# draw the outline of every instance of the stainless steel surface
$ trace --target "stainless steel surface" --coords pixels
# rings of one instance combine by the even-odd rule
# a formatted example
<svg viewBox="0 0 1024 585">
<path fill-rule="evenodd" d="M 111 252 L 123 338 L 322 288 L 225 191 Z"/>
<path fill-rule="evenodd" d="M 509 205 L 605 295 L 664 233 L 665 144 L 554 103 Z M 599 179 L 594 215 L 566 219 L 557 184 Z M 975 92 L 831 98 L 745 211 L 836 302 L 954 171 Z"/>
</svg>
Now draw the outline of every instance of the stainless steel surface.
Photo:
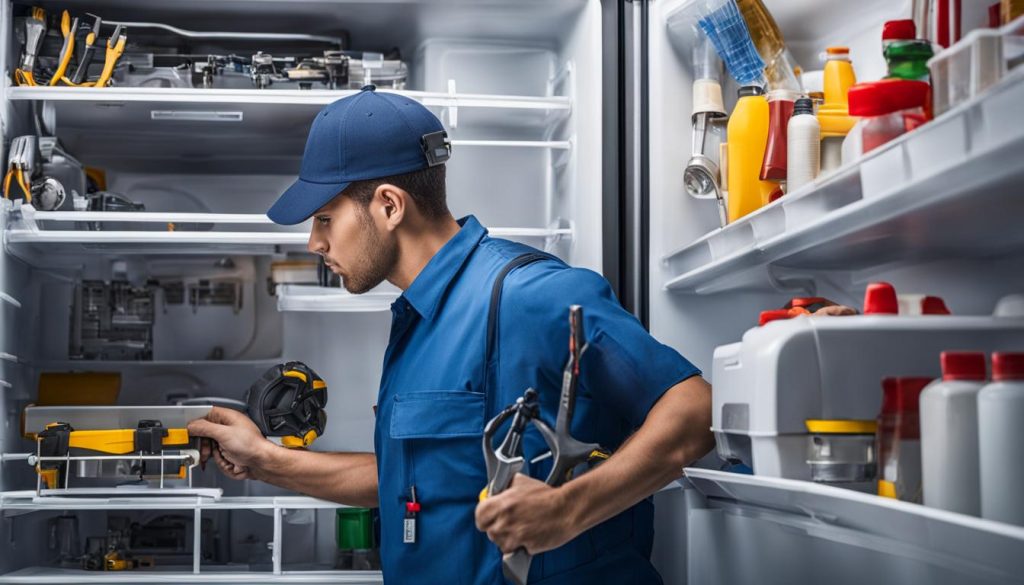
<svg viewBox="0 0 1024 585">
<path fill-rule="evenodd" d="M 186 406 L 30 406 L 25 408 L 25 431 L 33 433 L 42 431 L 48 423 L 63 422 L 70 424 L 75 430 L 94 430 L 136 428 L 140 420 L 159 420 L 165 428 L 184 428 L 189 421 L 205 416 L 213 407 L 209 405 L 190 405 Z"/>
</svg>

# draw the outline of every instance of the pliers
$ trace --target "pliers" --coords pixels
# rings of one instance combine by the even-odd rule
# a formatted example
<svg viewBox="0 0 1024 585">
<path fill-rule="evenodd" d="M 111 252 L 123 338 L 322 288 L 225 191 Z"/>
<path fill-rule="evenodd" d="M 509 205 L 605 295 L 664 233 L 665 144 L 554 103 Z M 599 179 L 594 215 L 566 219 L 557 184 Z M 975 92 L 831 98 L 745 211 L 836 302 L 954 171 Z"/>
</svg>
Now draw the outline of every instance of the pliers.
<svg viewBox="0 0 1024 585">
<path fill-rule="evenodd" d="M 46 32 L 46 14 L 42 8 L 34 7 L 31 11 L 31 15 L 25 19 L 25 29 L 26 37 L 24 51 L 19 68 L 15 70 L 15 80 L 17 85 L 28 86 L 37 86 L 34 76 L 35 61 L 40 51 Z"/>
<path fill-rule="evenodd" d="M 117 62 L 123 53 L 126 43 L 126 35 L 122 33 L 122 25 L 117 25 L 113 33 L 108 39 L 106 45 L 105 62 L 99 78 L 95 83 L 95 87 L 105 87 L 109 84 L 112 73 Z"/>
<path fill-rule="evenodd" d="M 483 451 L 489 479 L 487 487 L 480 494 L 481 501 L 491 495 L 496 495 L 509 487 L 515 475 L 523 468 L 522 440 L 528 422 L 538 430 L 549 449 L 553 460 L 552 467 L 545 482 L 554 487 L 570 480 L 576 467 L 582 464 L 607 459 L 611 454 L 596 443 L 582 443 L 571 436 L 570 429 L 575 407 L 581 359 L 587 347 L 583 330 L 583 308 L 578 305 L 572 305 L 569 313 L 570 329 L 569 356 L 563 371 L 562 384 L 555 430 L 540 419 L 536 391 L 531 388 L 513 405 L 502 411 L 485 426 L 483 438 Z M 523 547 L 503 556 L 503 574 L 516 585 L 526 585 L 532 557 Z M 513 417 L 512 424 L 505 438 L 496 450 L 493 446 L 493 437 L 499 428 L 509 417 Z"/>
<path fill-rule="evenodd" d="M 68 11 L 64 10 L 61 17 L 61 31 L 64 39 L 58 62 L 58 66 L 50 80 L 49 85 L 54 86 L 63 79 L 74 53 L 77 32 L 79 27 L 79 19 L 76 17 L 72 19 Z"/>
<path fill-rule="evenodd" d="M 98 16 L 90 14 L 94 18 L 94 22 L 85 39 L 85 43 L 83 52 L 76 69 L 70 80 L 70 85 L 79 85 L 86 81 L 89 67 L 95 52 L 95 43 L 99 33 L 102 23 L 102 19 Z"/>
</svg>

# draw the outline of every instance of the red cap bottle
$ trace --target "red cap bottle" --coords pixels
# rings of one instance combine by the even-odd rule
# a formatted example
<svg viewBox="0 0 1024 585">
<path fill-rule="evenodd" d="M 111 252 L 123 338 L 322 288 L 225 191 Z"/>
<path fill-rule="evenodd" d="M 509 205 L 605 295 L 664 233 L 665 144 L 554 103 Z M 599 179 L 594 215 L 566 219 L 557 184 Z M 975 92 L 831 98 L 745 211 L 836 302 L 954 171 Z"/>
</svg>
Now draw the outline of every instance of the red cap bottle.
<svg viewBox="0 0 1024 585">
<path fill-rule="evenodd" d="M 981 352 L 959 352 L 947 351 L 941 353 L 940 358 L 943 381 L 964 380 L 980 381 L 985 380 L 986 372 L 985 355 Z"/>
<path fill-rule="evenodd" d="M 896 379 L 896 406 L 898 411 L 896 436 L 902 439 L 920 439 L 919 409 L 919 398 L 922 391 L 933 379 L 925 377 L 905 377 Z"/>
<path fill-rule="evenodd" d="M 896 293 L 894 288 L 891 284 L 883 282 L 869 284 L 865 293 L 864 310 L 864 314 L 898 314 L 898 302 Z"/>
<path fill-rule="evenodd" d="M 927 296 L 922 299 L 922 314 L 929 315 L 947 315 L 951 314 L 941 297 L 931 296 Z"/>
<path fill-rule="evenodd" d="M 913 19 L 905 19 L 903 20 L 893 20 L 885 22 L 883 26 L 882 37 L 882 42 L 901 40 L 912 40 L 916 38 L 916 27 Z"/>
<path fill-rule="evenodd" d="M 996 381 L 1024 380 L 1024 353 L 996 352 L 992 354 L 992 378 Z"/>
</svg>

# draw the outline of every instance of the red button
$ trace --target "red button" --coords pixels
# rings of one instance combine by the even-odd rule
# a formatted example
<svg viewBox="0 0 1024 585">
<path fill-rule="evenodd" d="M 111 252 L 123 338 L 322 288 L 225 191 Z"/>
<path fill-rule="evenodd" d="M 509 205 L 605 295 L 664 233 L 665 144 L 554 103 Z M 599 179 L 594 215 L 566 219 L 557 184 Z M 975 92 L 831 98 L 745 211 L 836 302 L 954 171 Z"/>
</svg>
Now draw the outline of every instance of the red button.
<svg viewBox="0 0 1024 585">
<path fill-rule="evenodd" d="M 420 512 L 421 508 L 420 504 L 417 502 L 406 502 L 406 508 L 407 512 L 412 513 L 416 513 Z"/>
</svg>

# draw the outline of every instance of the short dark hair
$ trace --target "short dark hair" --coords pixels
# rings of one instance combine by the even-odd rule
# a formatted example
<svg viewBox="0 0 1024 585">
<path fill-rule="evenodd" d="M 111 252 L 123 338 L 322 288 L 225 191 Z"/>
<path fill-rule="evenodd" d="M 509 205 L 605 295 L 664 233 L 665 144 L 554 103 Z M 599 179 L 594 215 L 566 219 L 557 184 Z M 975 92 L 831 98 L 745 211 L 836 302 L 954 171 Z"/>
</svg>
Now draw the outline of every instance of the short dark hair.
<svg viewBox="0 0 1024 585">
<path fill-rule="evenodd" d="M 449 214 L 446 199 L 446 164 L 396 175 L 373 179 L 352 182 L 342 193 L 364 207 L 369 204 L 377 187 L 383 184 L 391 184 L 409 193 L 423 216 L 429 219 L 439 219 Z"/>
</svg>

